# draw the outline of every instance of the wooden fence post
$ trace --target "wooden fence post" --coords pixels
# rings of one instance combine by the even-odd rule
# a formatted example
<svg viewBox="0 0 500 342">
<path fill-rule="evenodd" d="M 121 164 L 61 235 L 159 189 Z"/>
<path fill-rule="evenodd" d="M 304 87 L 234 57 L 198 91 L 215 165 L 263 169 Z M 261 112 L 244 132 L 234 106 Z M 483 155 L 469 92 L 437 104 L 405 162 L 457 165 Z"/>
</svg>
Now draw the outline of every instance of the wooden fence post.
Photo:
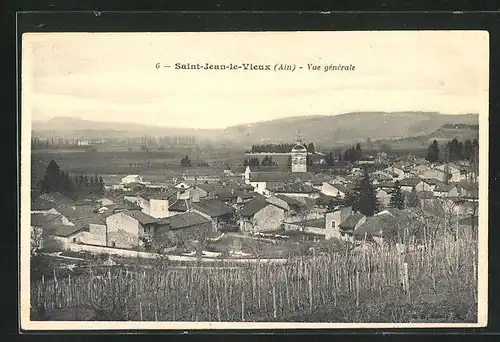
<svg viewBox="0 0 500 342">
<path fill-rule="evenodd" d="M 359 306 L 359 271 L 356 271 L 356 285 L 355 283 L 356 289 L 356 308 L 360 307 Z"/>
<path fill-rule="evenodd" d="M 411 297 L 410 296 L 409 282 L 408 265 L 409 264 L 405 263 L 403 264 L 404 280 L 404 287 L 405 293 L 407 294 L 409 301 Z"/>
<path fill-rule="evenodd" d="M 241 295 L 241 321 L 243 322 L 245 321 L 244 312 L 244 292 L 242 292 Z"/>
<path fill-rule="evenodd" d="M 275 319 L 277 315 L 276 308 L 276 298 L 275 291 L 275 287 L 273 284 L 272 288 L 273 302 L 273 316 Z"/>
</svg>

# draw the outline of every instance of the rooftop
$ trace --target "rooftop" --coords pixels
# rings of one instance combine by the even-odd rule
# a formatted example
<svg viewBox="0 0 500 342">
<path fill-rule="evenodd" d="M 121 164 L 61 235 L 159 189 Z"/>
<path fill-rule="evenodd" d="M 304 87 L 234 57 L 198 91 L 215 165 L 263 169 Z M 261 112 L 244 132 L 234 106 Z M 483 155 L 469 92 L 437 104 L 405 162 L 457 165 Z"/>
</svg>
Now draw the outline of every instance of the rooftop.
<svg viewBox="0 0 500 342">
<path fill-rule="evenodd" d="M 187 200 L 177 199 L 173 204 L 169 206 L 169 211 L 184 212 L 188 211 L 189 210 L 189 206 Z"/>
<path fill-rule="evenodd" d="M 140 224 L 145 225 L 149 224 L 158 223 L 159 219 L 154 218 L 149 215 L 146 214 L 141 211 L 131 210 L 133 211 L 125 211 L 123 212 L 124 214 L 137 220 Z"/>
<path fill-rule="evenodd" d="M 269 205 L 275 205 L 262 198 L 257 198 L 252 200 L 245 204 L 245 205 L 240 211 L 240 215 L 243 216 L 251 216 L 253 215 L 262 209 Z"/>
<path fill-rule="evenodd" d="M 349 216 L 342 222 L 339 225 L 339 227 L 345 230 L 352 230 L 358 223 L 361 219 L 365 217 L 363 214 L 358 213 L 354 213 Z"/>
<path fill-rule="evenodd" d="M 42 228 L 45 234 L 63 237 L 67 237 L 71 235 L 84 229 L 84 227 L 75 225 L 63 225 L 60 219 L 60 216 L 56 215 L 46 215 L 38 213 L 33 213 L 35 214 L 31 214 L 31 226 L 36 227 Z"/>
<path fill-rule="evenodd" d="M 252 172 L 250 175 L 250 182 L 280 182 L 295 181 L 302 180 L 300 181 L 310 180 L 314 178 L 312 173 L 306 172 L 294 172 L 296 173 L 288 172 Z"/>
<path fill-rule="evenodd" d="M 207 218 L 196 213 L 187 212 L 184 213 L 165 218 L 161 219 L 160 222 L 161 225 L 168 225 L 172 230 L 184 228 L 206 223 L 211 223 L 210 219 Z"/>
<path fill-rule="evenodd" d="M 283 183 L 269 184 L 271 185 L 267 187 L 270 191 L 286 193 L 317 193 L 320 191 L 319 190 L 310 185 L 306 184 L 302 182 L 295 182 L 293 183 Z"/>
<path fill-rule="evenodd" d="M 234 213 L 234 209 L 219 199 L 209 199 L 205 200 L 200 200 L 200 202 L 192 203 L 192 207 L 212 217 L 221 216 L 230 214 Z"/>
</svg>

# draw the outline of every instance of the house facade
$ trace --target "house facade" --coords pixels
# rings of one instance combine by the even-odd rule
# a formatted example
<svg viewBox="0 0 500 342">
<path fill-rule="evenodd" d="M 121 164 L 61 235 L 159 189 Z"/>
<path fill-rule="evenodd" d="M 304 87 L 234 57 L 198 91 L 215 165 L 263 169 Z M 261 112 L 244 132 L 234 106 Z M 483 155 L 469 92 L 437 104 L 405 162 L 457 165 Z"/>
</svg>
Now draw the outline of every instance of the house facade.
<svg viewBox="0 0 500 342">
<path fill-rule="evenodd" d="M 126 211 L 111 215 L 106 218 L 107 234 L 107 245 L 111 247 L 124 248 L 132 248 L 143 245 L 145 240 L 150 240 L 154 234 L 154 224 L 158 222 L 158 220 L 148 215 L 138 211 Z"/>
<path fill-rule="evenodd" d="M 285 210 L 277 205 L 270 203 L 263 199 L 258 198 L 247 203 L 240 211 L 240 221 L 239 219 L 240 231 L 243 233 L 251 233 L 273 231 L 280 230 L 285 218 Z"/>
</svg>

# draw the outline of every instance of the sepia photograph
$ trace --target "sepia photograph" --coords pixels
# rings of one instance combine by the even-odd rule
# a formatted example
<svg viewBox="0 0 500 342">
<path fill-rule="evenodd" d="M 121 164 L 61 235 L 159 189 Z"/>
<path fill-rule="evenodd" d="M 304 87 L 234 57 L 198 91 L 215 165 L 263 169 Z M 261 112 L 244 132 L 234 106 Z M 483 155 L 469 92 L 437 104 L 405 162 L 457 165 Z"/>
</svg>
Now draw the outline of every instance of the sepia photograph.
<svg viewBox="0 0 500 342">
<path fill-rule="evenodd" d="M 487 31 L 302 31 L 294 32 L 235 32 L 23 33 L 21 45 L 21 129 L 21 327 L 26 330 L 107 329 L 242 329 L 422 327 L 483 327 L 487 325 L 489 40 Z"/>
</svg>

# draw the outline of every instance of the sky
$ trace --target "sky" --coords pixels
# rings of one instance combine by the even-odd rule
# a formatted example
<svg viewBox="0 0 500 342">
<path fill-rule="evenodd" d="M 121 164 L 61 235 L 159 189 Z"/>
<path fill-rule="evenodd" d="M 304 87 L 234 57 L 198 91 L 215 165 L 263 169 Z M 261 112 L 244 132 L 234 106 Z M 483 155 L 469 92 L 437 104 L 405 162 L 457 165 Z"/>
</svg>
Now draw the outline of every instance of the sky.
<svg viewBox="0 0 500 342">
<path fill-rule="evenodd" d="M 334 115 L 357 111 L 437 111 L 445 114 L 486 113 L 488 97 L 488 34 L 484 31 L 353 31 L 349 32 L 311 32 L 143 33 L 30 33 L 22 36 L 22 110 L 34 120 L 46 120 L 56 116 L 62 116 L 101 121 L 130 122 L 173 127 L 206 128 L 221 128 L 233 125 L 303 115 Z M 269 64 L 283 63 L 294 64 L 298 67 L 294 72 L 224 71 L 189 71 L 155 67 L 156 63 L 167 65 L 207 62 L 215 64 L 242 63 Z M 355 65 L 355 71 L 307 71 L 308 63 L 322 66 L 332 64 Z"/>
</svg>

